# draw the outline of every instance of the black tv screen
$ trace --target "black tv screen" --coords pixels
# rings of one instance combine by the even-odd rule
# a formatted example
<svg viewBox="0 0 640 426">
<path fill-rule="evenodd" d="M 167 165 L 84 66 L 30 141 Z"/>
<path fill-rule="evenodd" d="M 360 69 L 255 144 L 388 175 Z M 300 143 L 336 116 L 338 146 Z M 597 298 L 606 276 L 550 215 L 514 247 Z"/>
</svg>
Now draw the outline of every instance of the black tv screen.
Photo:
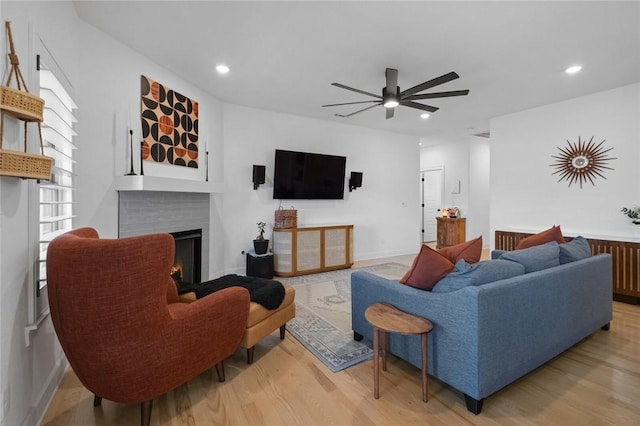
<svg viewBox="0 0 640 426">
<path fill-rule="evenodd" d="M 346 157 L 311 153 L 281 150 L 275 150 L 274 182 L 273 199 L 344 199 L 345 175 Z"/>
</svg>

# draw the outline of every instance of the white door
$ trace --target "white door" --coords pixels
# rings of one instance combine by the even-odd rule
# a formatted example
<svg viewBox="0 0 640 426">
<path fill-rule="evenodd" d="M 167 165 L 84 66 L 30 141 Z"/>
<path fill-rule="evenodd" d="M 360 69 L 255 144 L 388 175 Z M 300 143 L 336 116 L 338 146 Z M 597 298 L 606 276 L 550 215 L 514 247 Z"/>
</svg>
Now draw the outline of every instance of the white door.
<svg viewBox="0 0 640 426">
<path fill-rule="evenodd" d="M 422 224 L 422 243 L 436 241 L 437 237 L 437 223 L 435 218 L 441 214 L 443 187 L 443 167 L 438 167 L 421 172 L 422 202 L 423 217 Z"/>
</svg>

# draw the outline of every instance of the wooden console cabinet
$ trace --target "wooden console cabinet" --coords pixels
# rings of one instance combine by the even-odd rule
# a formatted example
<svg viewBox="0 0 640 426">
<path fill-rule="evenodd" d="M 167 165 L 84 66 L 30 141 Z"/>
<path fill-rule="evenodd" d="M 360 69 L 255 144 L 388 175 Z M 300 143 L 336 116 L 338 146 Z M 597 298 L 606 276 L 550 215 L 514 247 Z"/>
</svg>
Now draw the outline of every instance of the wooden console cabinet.
<svg viewBox="0 0 640 426">
<path fill-rule="evenodd" d="M 590 246 L 592 254 L 608 253 L 612 255 L 612 269 L 613 278 L 612 287 L 613 299 L 619 301 L 634 304 L 640 304 L 640 242 L 606 240 L 590 238 L 585 236 Z M 495 249 L 500 250 L 514 250 L 521 239 L 534 235 L 531 233 L 495 230 Z M 572 237 L 563 236 L 567 242 L 572 240 Z"/>
<path fill-rule="evenodd" d="M 353 265 L 353 225 L 339 225 L 337 226 L 327 226 L 296 228 L 275 228 L 273 234 L 273 249 L 275 257 L 274 271 L 276 275 L 287 277 L 348 268 Z"/>
<path fill-rule="evenodd" d="M 466 241 L 466 236 L 465 232 L 466 226 L 466 218 L 460 218 L 436 217 L 437 223 L 437 243 L 436 247 L 437 249 L 462 243 Z"/>
</svg>

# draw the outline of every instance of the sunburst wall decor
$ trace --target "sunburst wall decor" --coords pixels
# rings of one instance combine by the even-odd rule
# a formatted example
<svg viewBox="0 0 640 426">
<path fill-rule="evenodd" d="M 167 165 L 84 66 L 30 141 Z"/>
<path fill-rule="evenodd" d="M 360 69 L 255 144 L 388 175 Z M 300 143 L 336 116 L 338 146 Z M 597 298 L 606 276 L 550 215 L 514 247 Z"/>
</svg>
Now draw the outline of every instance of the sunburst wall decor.
<svg viewBox="0 0 640 426">
<path fill-rule="evenodd" d="M 603 175 L 604 169 L 613 170 L 613 168 L 606 166 L 607 162 L 616 158 L 606 156 L 606 153 L 614 148 L 603 149 L 604 140 L 597 145 L 593 142 L 594 136 L 587 142 L 583 140 L 579 137 L 577 143 L 572 143 L 567 140 L 568 147 L 563 148 L 557 147 L 561 154 L 551 156 L 557 160 L 551 166 L 557 169 L 552 175 L 559 174 L 559 178 L 558 182 L 565 180 L 569 182 L 569 187 L 574 183 L 579 183 L 581 189 L 583 183 L 589 181 L 595 186 L 594 180 L 599 176 L 605 179 L 607 178 Z"/>
</svg>

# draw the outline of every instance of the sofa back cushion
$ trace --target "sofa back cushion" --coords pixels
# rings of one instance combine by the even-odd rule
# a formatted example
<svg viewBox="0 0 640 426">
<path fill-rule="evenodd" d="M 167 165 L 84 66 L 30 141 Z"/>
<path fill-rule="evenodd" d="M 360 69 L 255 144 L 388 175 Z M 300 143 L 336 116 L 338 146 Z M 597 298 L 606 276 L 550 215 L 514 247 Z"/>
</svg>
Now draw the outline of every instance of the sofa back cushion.
<svg viewBox="0 0 640 426">
<path fill-rule="evenodd" d="M 525 273 L 533 272 L 553 267 L 559 265 L 559 244 L 555 241 L 553 241 L 548 243 L 524 249 L 511 251 L 503 253 L 499 258 L 519 263 L 525 267 Z"/>
<path fill-rule="evenodd" d="M 523 239 L 517 244 L 516 249 L 517 250 L 528 248 L 535 246 L 544 244 L 550 242 L 555 241 L 559 244 L 565 243 L 565 241 L 561 231 L 560 226 L 554 226 L 539 233 L 530 236 Z"/>
<path fill-rule="evenodd" d="M 524 274 L 525 270 L 524 266 L 519 263 L 506 260 L 488 260 L 473 264 L 469 264 L 463 260 L 457 262 L 454 270 L 439 281 L 432 290 L 434 292 L 440 292 L 442 293 L 455 291 L 468 286 L 475 286 L 505 279 Z"/>
<path fill-rule="evenodd" d="M 432 249 L 426 245 L 422 245 L 421 250 L 414 260 L 411 267 L 404 276 L 400 279 L 400 283 L 425 290 L 431 290 L 440 279 L 453 270 L 454 266 L 448 259 L 437 251 Z"/>
<path fill-rule="evenodd" d="M 478 238 L 459 244 L 452 246 L 442 248 L 437 251 L 446 257 L 454 264 L 463 258 L 468 263 L 475 263 L 480 260 L 482 252 L 482 236 L 478 237 Z"/>
<path fill-rule="evenodd" d="M 559 260 L 560 264 L 568 263 L 587 258 L 591 256 L 591 249 L 588 241 L 582 236 L 578 236 L 571 241 L 567 243 L 561 244 L 559 246 Z"/>
</svg>

